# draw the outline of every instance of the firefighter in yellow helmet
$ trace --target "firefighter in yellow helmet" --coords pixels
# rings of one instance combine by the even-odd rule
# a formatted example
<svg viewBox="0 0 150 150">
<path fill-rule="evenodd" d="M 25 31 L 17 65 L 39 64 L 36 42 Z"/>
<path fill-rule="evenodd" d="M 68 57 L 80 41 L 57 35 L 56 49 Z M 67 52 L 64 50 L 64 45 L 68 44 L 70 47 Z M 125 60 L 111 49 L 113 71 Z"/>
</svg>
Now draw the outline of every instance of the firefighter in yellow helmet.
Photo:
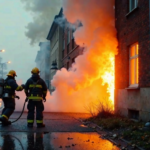
<svg viewBox="0 0 150 150">
<path fill-rule="evenodd" d="M 31 72 L 32 73 L 32 77 L 28 79 L 25 85 L 25 91 L 27 98 L 28 96 L 29 101 L 27 107 L 28 111 L 27 120 L 27 126 L 29 127 L 33 127 L 34 119 L 34 111 L 36 107 L 36 119 L 37 127 L 45 127 L 45 124 L 43 124 L 43 113 L 44 109 L 43 100 L 46 101 L 47 87 L 44 80 L 40 78 L 39 73 L 40 72 L 38 68 L 34 67 Z"/>
<path fill-rule="evenodd" d="M 17 76 L 15 71 L 14 70 L 10 70 L 8 74 L 7 73 L 7 77 L 4 81 L 4 89 L 2 98 L 3 100 L 4 105 L 4 109 L 2 110 L 2 114 L 0 118 L 0 120 L 2 123 L 2 125 L 10 125 L 11 123 L 9 120 L 8 122 L 9 118 L 14 111 L 15 109 L 15 98 L 20 98 L 15 95 L 15 91 L 22 91 L 24 87 L 23 83 L 21 86 L 18 86 L 17 82 L 16 84 L 15 76 Z"/>
</svg>

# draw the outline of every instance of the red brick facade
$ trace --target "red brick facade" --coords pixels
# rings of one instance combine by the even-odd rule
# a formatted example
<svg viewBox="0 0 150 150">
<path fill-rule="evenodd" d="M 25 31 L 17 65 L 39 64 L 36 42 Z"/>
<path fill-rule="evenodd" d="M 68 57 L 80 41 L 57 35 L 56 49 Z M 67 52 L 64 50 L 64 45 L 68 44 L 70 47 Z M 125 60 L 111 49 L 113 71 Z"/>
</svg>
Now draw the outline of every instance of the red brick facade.
<svg viewBox="0 0 150 150">
<path fill-rule="evenodd" d="M 139 87 L 150 87 L 150 36 L 150 32 L 149 27 L 150 29 L 149 10 L 149 0 L 138 0 L 138 7 L 129 13 L 129 0 L 115 0 L 115 16 L 116 20 L 115 21 L 117 32 L 117 37 L 119 42 L 118 49 L 118 54 L 115 58 L 115 89 L 124 89 L 128 87 L 129 85 L 129 46 L 134 43 L 137 42 L 139 43 L 139 71 L 138 69 L 139 75 Z"/>
</svg>

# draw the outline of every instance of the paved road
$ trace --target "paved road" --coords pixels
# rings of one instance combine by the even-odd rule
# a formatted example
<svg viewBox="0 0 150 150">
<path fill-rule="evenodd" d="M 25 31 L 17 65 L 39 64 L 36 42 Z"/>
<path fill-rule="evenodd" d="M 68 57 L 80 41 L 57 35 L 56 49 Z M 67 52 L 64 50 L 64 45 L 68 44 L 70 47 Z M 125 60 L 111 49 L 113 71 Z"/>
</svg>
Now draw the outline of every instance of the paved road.
<svg viewBox="0 0 150 150">
<path fill-rule="evenodd" d="M 31 129 L 27 128 L 26 118 L 27 114 L 25 113 L 24 113 L 20 120 L 17 122 L 11 125 L 12 126 L 4 127 L 0 126 L 0 150 L 23 150 L 21 149 L 28 150 L 66 150 L 64 149 L 71 150 L 119 150 L 119 148 L 115 147 L 111 142 L 101 139 L 100 135 L 93 131 L 93 129 L 86 127 L 78 120 L 89 117 L 89 114 L 69 113 L 44 113 L 44 115 L 46 127 L 41 129 L 37 128 L 36 127 L 36 123 L 33 129 Z M 11 116 L 11 120 L 15 120 L 19 115 L 19 113 L 15 113 Z"/>
</svg>

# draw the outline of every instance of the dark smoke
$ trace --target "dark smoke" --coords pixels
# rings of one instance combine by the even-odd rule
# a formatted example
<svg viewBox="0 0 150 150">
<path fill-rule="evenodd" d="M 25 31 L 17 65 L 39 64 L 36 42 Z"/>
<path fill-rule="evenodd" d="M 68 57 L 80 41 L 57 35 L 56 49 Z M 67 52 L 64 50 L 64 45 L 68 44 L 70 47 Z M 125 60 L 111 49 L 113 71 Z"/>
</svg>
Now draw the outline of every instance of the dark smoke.
<svg viewBox="0 0 150 150">
<path fill-rule="evenodd" d="M 39 41 L 41 41 L 45 40 L 47 36 L 53 20 L 55 16 L 56 15 L 58 14 L 62 5 L 62 0 L 21 0 L 25 5 L 25 9 L 31 13 L 33 17 L 33 21 L 29 23 L 26 27 L 27 31 L 26 30 L 25 35 L 31 40 L 31 44 L 39 43 Z"/>
</svg>

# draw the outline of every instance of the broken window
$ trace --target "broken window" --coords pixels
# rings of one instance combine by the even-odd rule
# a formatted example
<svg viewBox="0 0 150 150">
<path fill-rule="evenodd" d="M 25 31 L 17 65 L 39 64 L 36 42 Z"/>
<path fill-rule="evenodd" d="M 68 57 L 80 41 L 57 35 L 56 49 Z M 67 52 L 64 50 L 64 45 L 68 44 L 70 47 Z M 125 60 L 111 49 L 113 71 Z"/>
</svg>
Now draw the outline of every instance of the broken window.
<svg viewBox="0 0 150 150">
<path fill-rule="evenodd" d="M 137 7 L 138 3 L 138 0 L 129 0 L 129 12 L 130 12 Z"/>
<path fill-rule="evenodd" d="M 129 83 L 130 87 L 133 87 L 138 86 L 139 81 L 138 80 L 138 55 L 139 51 L 138 53 L 139 47 L 138 43 L 134 43 L 136 44 L 131 45 L 129 51 L 129 66 L 130 64 L 129 69 L 130 67 L 129 75 L 129 79 L 130 79 Z"/>
</svg>

